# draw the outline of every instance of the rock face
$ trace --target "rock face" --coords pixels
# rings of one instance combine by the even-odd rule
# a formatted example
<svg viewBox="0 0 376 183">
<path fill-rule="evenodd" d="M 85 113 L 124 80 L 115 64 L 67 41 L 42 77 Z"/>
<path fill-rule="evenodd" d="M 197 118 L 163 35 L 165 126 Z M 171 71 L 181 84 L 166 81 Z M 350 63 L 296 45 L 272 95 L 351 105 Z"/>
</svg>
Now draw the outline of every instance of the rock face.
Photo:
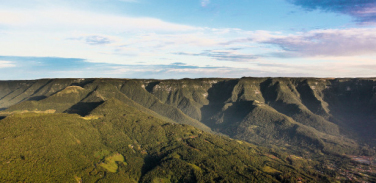
<svg viewBox="0 0 376 183">
<path fill-rule="evenodd" d="M 376 135 L 373 131 L 376 127 L 376 78 L 337 79 L 303 78 L 244 78 L 236 79 L 207 78 L 203 79 L 157 80 L 101 79 L 49 79 L 26 81 L 0 81 L 0 105 L 3 115 L 18 111 L 37 111 L 56 110 L 56 112 L 75 113 L 85 116 L 108 99 L 113 98 L 155 117 L 166 121 L 192 125 L 205 131 L 212 131 L 257 144 L 271 144 L 288 147 L 292 145 L 325 152 L 348 153 L 355 154 L 364 151 L 359 148 L 365 144 L 376 146 Z"/>
</svg>

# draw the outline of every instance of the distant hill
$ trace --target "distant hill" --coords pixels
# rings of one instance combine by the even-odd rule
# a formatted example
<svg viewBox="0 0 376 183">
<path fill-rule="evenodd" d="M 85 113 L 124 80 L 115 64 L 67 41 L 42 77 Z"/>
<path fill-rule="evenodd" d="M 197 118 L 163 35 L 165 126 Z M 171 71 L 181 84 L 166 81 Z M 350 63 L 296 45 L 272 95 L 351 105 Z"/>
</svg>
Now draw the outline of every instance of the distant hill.
<svg viewBox="0 0 376 183">
<path fill-rule="evenodd" d="M 3 117 L 0 131 L 1 147 L 5 147 L 6 153 L 0 154 L 0 180 L 34 182 L 39 180 L 86 181 L 105 181 L 126 180 L 130 182 L 246 182 L 253 181 L 262 182 L 297 181 L 301 179 L 305 182 L 330 181 L 337 176 L 342 177 L 334 167 L 335 175 L 329 174 L 331 165 L 347 155 L 365 156 L 370 157 L 375 154 L 376 134 L 376 78 L 331 79 L 327 78 L 248 78 L 232 79 L 206 78 L 204 79 L 158 80 L 132 79 L 49 79 L 22 81 L 0 81 L 0 113 Z M 353 162 L 347 159 L 344 164 L 336 165 L 347 167 Z M 33 167 L 39 169 L 39 173 L 33 172 Z M 55 170 L 46 173 L 45 168 Z M 366 179 L 373 180 L 371 173 Z"/>
</svg>

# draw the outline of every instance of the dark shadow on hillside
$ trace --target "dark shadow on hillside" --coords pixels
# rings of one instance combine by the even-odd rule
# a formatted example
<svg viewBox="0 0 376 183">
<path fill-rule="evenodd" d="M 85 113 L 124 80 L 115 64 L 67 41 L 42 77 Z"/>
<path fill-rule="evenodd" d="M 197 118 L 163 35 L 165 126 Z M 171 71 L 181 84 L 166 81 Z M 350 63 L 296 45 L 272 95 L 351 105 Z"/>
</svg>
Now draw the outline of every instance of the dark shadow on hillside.
<svg viewBox="0 0 376 183">
<path fill-rule="evenodd" d="M 299 93 L 303 104 L 312 112 L 319 115 L 324 114 L 325 114 L 325 111 L 322 109 L 320 100 L 317 99 L 312 89 L 309 85 L 307 80 L 302 81 L 304 82 L 299 82 L 299 83 L 296 88 Z"/>
<path fill-rule="evenodd" d="M 156 82 L 151 82 L 144 88 L 150 93 L 151 93 L 154 87 L 155 86 L 161 82 L 159 81 L 154 81 Z"/>
<path fill-rule="evenodd" d="M 99 102 L 80 102 L 72 106 L 72 107 L 65 111 L 64 112 L 72 114 L 78 114 L 82 116 L 85 116 L 89 114 L 90 112 L 103 103 L 103 101 Z"/>
<path fill-rule="evenodd" d="M 84 79 L 79 82 L 72 83 L 71 86 L 77 86 L 84 87 L 85 85 L 93 83 L 95 80 L 96 79 Z"/>
<path fill-rule="evenodd" d="M 52 80 L 54 79 L 49 79 L 47 82 L 34 91 L 32 95 L 29 96 L 32 96 L 36 94 L 44 88 L 49 84 L 54 81 Z M 32 98 L 37 99 L 34 101 L 38 101 L 44 99 L 39 97 L 42 97 L 40 96 L 35 96 L 35 98 L 33 97 L 29 98 L 25 98 L 19 101 L 18 103 L 20 103 L 24 101 L 28 101 Z M 36 83 L 35 83 L 29 87 L 20 94 L 12 98 L 13 99 L 21 95 L 22 94 L 23 94 L 29 89 L 39 82 L 39 81 Z M 41 81 L 43 81 L 42 79 Z"/>
<path fill-rule="evenodd" d="M 141 178 L 147 173 L 155 168 L 158 164 L 160 160 L 161 159 L 150 155 L 147 155 L 144 159 L 144 164 L 141 169 Z"/>
<path fill-rule="evenodd" d="M 333 118 L 329 119 L 341 127 L 353 132 L 351 138 L 355 138 L 361 142 L 376 146 L 376 136 L 375 132 L 376 126 L 376 105 L 375 100 L 376 86 L 374 80 L 364 80 L 354 79 L 350 80 L 340 79 L 331 80 L 329 88 L 323 91 L 324 95 L 323 99 L 329 104 L 328 107 Z"/>
<path fill-rule="evenodd" d="M 253 110 L 254 110 L 256 106 L 254 104 L 253 106 L 254 101 L 239 101 L 230 106 L 224 111 L 223 110 L 222 117 L 223 121 L 220 125 L 221 129 L 223 129 L 221 132 L 231 136 L 236 135 L 236 129 L 241 121 L 245 119 L 248 114 Z"/>
<path fill-rule="evenodd" d="M 260 88 L 261 92 L 262 95 L 265 100 L 265 104 L 266 104 L 272 107 L 277 111 L 288 116 L 291 116 L 302 112 L 298 105 L 296 104 L 291 104 L 285 103 L 283 99 L 277 99 L 279 93 L 283 92 L 285 92 L 281 90 L 281 85 L 280 81 L 275 81 L 277 82 L 273 83 L 273 79 L 270 78 L 260 84 Z"/>
<path fill-rule="evenodd" d="M 6 116 L 0 116 L 0 120 L 4 119 Z"/>
<path fill-rule="evenodd" d="M 27 100 L 30 101 L 39 101 L 44 99 L 48 97 L 45 96 L 33 96 L 35 97 L 31 97 Z"/>
<path fill-rule="evenodd" d="M 202 117 L 201 122 L 212 128 L 216 126 L 214 123 L 214 119 L 210 118 L 219 112 L 221 112 L 222 108 L 227 100 L 231 98 L 233 89 L 235 86 L 239 81 L 239 79 L 235 79 L 233 80 L 221 81 L 217 83 L 212 85 L 212 86 L 208 91 L 208 95 L 207 99 L 209 100 L 209 104 L 202 107 L 201 109 L 201 113 Z"/>
<path fill-rule="evenodd" d="M 278 83 L 278 82 L 272 86 L 271 85 L 273 81 L 272 78 L 268 78 L 268 79 L 261 83 L 260 84 L 260 89 L 262 96 L 265 100 L 265 103 L 267 103 L 271 101 L 275 101 L 277 97 L 276 86 Z"/>
<path fill-rule="evenodd" d="M 46 86 L 52 82 L 54 80 L 51 79 L 49 80 L 43 85 L 36 90 L 34 92 L 31 96 L 35 95 L 36 94 Z"/>
<path fill-rule="evenodd" d="M 23 94 L 35 84 L 36 83 L 33 83 L 27 87 L 21 92 L 11 98 L 10 100 L 12 100 L 18 97 Z M 7 95 L 10 95 L 12 93 L 14 92 L 12 92 Z M 26 99 L 24 99 L 19 102 L 22 102 L 24 100 Z M 5 95 L 2 99 L 5 97 L 6 97 Z"/>
</svg>

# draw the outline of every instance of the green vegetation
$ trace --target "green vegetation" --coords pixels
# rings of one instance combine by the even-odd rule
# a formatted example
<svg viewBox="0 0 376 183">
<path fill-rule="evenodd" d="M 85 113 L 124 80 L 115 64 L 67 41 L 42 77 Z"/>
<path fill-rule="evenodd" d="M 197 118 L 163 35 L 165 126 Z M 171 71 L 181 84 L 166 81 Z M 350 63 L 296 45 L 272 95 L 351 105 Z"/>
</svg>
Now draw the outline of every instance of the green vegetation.
<svg viewBox="0 0 376 183">
<path fill-rule="evenodd" d="M 170 182 L 207 182 L 216 181 L 239 182 L 259 181 L 272 182 L 282 181 L 287 178 L 293 180 L 299 176 L 308 182 L 318 180 L 314 175 L 297 170 L 284 161 L 275 161 L 264 155 L 265 151 L 245 142 L 239 143 L 232 139 L 211 134 L 190 126 L 168 123 L 146 114 L 115 99 L 109 99 L 92 111 L 91 115 L 104 115 L 100 119 L 86 120 L 75 114 L 55 114 L 33 113 L 13 114 L 0 121 L 2 128 L 0 134 L 2 152 L 0 156 L 0 180 L 13 182 L 17 181 L 32 182 L 50 182 L 54 181 L 69 182 L 81 180 L 85 182 L 108 181 L 152 182 L 156 180 Z M 294 172 L 294 174 L 284 175 L 278 172 Z"/>
<path fill-rule="evenodd" d="M 123 163 L 124 165 L 128 165 L 126 164 L 128 163 L 124 162 L 124 158 L 121 154 L 117 153 L 116 154 L 109 156 L 105 158 L 105 162 L 101 163 L 100 166 L 104 168 L 109 172 L 116 173 L 118 169 L 118 167 L 117 163 Z"/>
<path fill-rule="evenodd" d="M 207 79 L 159 80 L 96 79 L 50 79 L 30 81 L 0 81 L 0 117 L 0 145 L 3 149 L 0 158 L 0 182 L 52 182 L 57 180 L 63 182 L 236 182 L 325 182 L 350 180 L 344 172 L 354 171 L 353 175 L 360 180 L 375 180 L 374 173 L 357 170 L 358 165 L 346 155 L 366 156 L 370 158 L 375 155 L 376 99 L 376 79 L 273 78 Z"/>
</svg>

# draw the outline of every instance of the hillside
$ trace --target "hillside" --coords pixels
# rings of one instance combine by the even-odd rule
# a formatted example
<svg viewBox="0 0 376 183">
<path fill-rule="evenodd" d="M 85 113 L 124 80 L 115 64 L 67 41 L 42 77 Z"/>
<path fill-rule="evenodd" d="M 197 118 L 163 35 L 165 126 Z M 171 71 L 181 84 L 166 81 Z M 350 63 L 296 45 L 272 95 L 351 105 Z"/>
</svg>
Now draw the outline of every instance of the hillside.
<svg viewBox="0 0 376 183">
<path fill-rule="evenodd" d="M 225 137 L 216 136 L 198 129 L 191 126 L 167 123 L 127 105 L 120 101 L 112 98 L 101 104 L 88 115 L 84 117 L 74 114 L 55 114 L 31 113 L 13 114 L 0 121 L 1 128 L 0 135 L 2 151 L 0 158 L 0 181 L 5 182 L 52 182 L 57 180 L 61 182 L 199 182 L 246 182 L 253 181 L 264 182 L 295 181 L 299 179 L 309 182 L 321 180 L 312 173 L 298 170 L 289 164 L 286 160 L 278 158 L 266 151 L 250 144 Z"/>
<path fill-rule="evenodd" d="M 359 144 L 368 144 L 374 146 L 376 137 L 372 130 L 376 127 L 376 118 L 375 114 L 376 104 L 376 84 L 374 79 L 327 79 L 305 78 L 243 78 L 239 79 L 195 79 L 173 80 L 138 80 L 116 79 L 57 79 L 29 81 L 6 81 L 0 82 L 1 95 L 0 100 L 0 108 L 7 109 L 3 112 L 22 111 L 48 111 L 74 113 L 85 115 L 108 98 L 115 98 L 142 111 L 168 121 L 192 125 L 206 131 L 215 131 L 229 136 L 256 143 L 266 142 L 276 144 L 311 144 L 315 142 L 314 146 L 326 151 L 338 151 L 336 147 L 326 144 L 337 144 L 343 149 L 353 150 Z M 297 134 L 303 137 L 297 140 L 296 135 L 289 134 Z M 343 144 L 338 144 L 340 140 Z M 303 131 L 308 133 L 299 133 Z"/>
<path fill-rule="evenodd" d="M 202 182 L 235 180 L 241 182 L 267 179 L 271 181 L 294 180 L 298 177 L 308 181 L 327 180 L 340 175 L 338 166 L 348 167 L 355 162 L 348 160 L 341 164 L 338 160 L 350 155 L 371 157 L 375 154 L 376 136 L 374 132 L 376 125 L 376 78 L 335 79 L 305 78 L 251 78 L 231 79 L 208 78 L 200 79 L 165 80 L 105 79 L 48 79 L 24 81 L 0 81 L 0 113 L 4 118 L 0 122 L 3 127 L 1 133 L 2 147 L 9 147 L 8 152 L 1 156 L 3 169 L 17 170 L 19 163 L 24 162 L 23 174 L 13 171 L 16 176 L 2 172 L 2 179 L 7 180 L 32 181 L 25 170 L 35 166 L 56 166 L 59 161 L 72 167 L 59 169 L 47 175 L 37 174 L 35 180 L 44 176 L 52 180 L 69 174 L 69 180 L 75 177 L 90 180 L 102 180 L 97 177 L 105 172 L 106 181 L 125 178 L 130 181 L 147 182 L 158 180 Z M 192 174 L 187 177 L 175 167 L 189 168 Z M 117 172 L 116 176 L 103 170 L 107 165 Z M 336 167 L 332 173 L 319 174 L 316 172 L 328 172 L 334 163 Z M 126 160 L 130 158 L 137 160 L 132 165 Z M 98 176 L 85 176 L 94 171 Z M 296 166 L 305 168 L 301 173 Z M 79 151 L 81 144 L 86 148 Z M 121 159 L 112 163 L 112 159 Z M 29 155 L 34 162 L 28 160 Z M 97 153 L 97 159 L 92 156 Z M 54 159 L 63 156 L 61 160 Z"/>
</svg>

